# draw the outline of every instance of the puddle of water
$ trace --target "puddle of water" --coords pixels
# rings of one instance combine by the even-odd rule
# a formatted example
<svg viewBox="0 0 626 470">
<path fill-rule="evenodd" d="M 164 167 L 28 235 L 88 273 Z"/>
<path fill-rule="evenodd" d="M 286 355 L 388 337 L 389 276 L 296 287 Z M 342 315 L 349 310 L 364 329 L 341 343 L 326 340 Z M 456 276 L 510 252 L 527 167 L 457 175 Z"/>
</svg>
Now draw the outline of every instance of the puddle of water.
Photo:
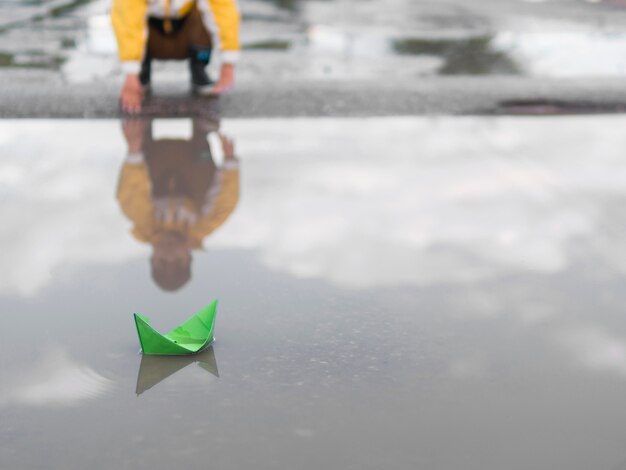
<svg viewBox="0 0 626 470">
<path fill-rule="evenodd" d="M 291 42 L 284 40 L 267 40 L 265 41 L 261 41 L 244 44 L 243 47 L 244 50 L 288 50 L 291 46 Z"/>
<path fill-rule="evenodd" d="M 507 54 L 518 63 L 526 75 L 535 76 L 560 77 L 595 76 L 626 76 L 626 60 L 622 52 L 626 47 L 626 33 L 588 31 L 544 32 L 512 33 L 504 31 L 499 33 L 493 38 L 492 46 L 497 50 Z"/>
<path fill-rule="evenodd" d="M 613 468 L 623 460 L 623 387 L 626 376 L 626 324 L 622 317 L 626 263 L 623 232 L 626 182 L 624 116 L 558 118 L 425 118 L 220 120 L 203 118 L 168 121 L 0 121 L 0 185 L 3 255 L 0 259 L 0 459 L 6 467 L 22 468 L 195 468 L 209 461 L 217 468 L 412 468 Z M 200 357 L 168 361 L 140 357 L 131 314 L 138 310 L 151 316 L 157 329 L 167 330 L 215 296 L 220 299 L 215 346 Z M 174 291 L 154 276 L 155 267 L 176 278 L 178 264 L 190 266 L 189 277 Z M 93 458 L 105 449 L 116 448 L 106 459 Z"/>
<path fill-rule="evenodd" d="M 290 11 L 296 11 L 299 9 L 300 5 L 303 2 L 300 0 L 270 0 L 272 4 L 276 5 L 279 8 L 284 9 Z"/>
<path fill-rule="evenodd" d="M 553 32 L 532 30 L 521 32 L 498 31 L 488 35 L 437 39 L 421 37 L 398 38 L 364 33 L 350 33 L 325 26 L 312 29 L 308 37 L 311 50 L 338 54 L 351 57 L 381 56 L 394 54 L 409 58 L 429 56 L 440 58 L 441 64 L 435 72 L 442 75 L 508 75 L 513 74 L 538 77 L 626 76 L 626 60 L 621 52 L 626 48 L 626 34 L 620 33 L 579 30 Z"/>
<path fill-rule="evenodd" d="M 75 0 L 59 6 L 50 10 L 49 15 L 52 17 L 56 17 L 61 16 L 78 8 L 89 3 L 93 2 L 93 0 Z"/>
<path fill-rule="evenodd" d="M 60 68 L 64 61 L 64 59 L 60 57 L 52 57 L 42 52 L 30 51 L 30 52 L 19 54 L 4 53 L 0 52 L 0 67 L 32 68 L 49 69 L 55 70 Z"/>
<path fill-rule="evenodd" d="M 614 103 L 606 104 L 578 101 L 531 100 L 512 100 L 501 103 L 498 109 L 490 111 L 497 114 L 516 115 L 556 115 L 579 114 L 595 114 L 622 113 L 626 112 L 626 104 L 622 103 Z M 489 110 L 484 111 L 489 112 Z"/>
<path fill-rule="evenodd" d="M 376 79 L 394 69 L 398 80 L 437 75 L 519 75 L 537 77 L 571 77 L 626 76 L 626 60 L 621 52 L 626 48 L 626 35 L 621 32 L 573 23 L 534 19 L 488 18 L 471 9 L 464 15 L 449 7 L 424 6 L 417 8 L 406 2 L 399 2 L 398 11 L 406 11 L 405 18 L 393 13 L 368 23 L 363 19 L 382 6 L 376 3 L 361 6 L 356 10 L 346 2 L 316 2 L 301 4 L 297 2 L 264 2 L 248 1 L 244 7 L 245 19 L 242 38 L 247 57 L 242 63 L 240 73 L 244 80 L 257 80 L 261 77 L 352 80 L 357 79 Z M 65 78 L 73 83 L 107 79 L 120 73 L 116 57 L 116 44 L 108 16 L 108 2 L 100 0 L 81 8 L 83 0 L 60 6 L 60 10 L 36 27 L 50 34 L 43 49 L 46 59 L 27 63 L 31 66 L 61 69 Z M 39 47 L 27 38 L 30 32 L 26 27 L 21 35 L 19 29 L 11 30 L 4 49 L 5 54 L 28 56 L 27 48 Z M 171 79 L 180 76 L 181 64 L 158 63 L 155 73 Z M 4 59 L 4 67 L 24 66 L 24 64 Z M 60 23 L 70 19 L 69 30 Z"/>
<path fill-rule="evenodd" d="M 484 75 L 493 74 L 504 75 L 521 74 L 520 66 L 510 57 L 505 53 L 494 48 L 492 44 L 492 37 L 486 36 L 456 40 L 404 39 L 393 41 L 393 49 L 397 54 L 418 56 L 423 55 L 429 55 L 441 57 L 444 61 L 444 65 L 438 70 L 441 75 Z"/>
</svg>

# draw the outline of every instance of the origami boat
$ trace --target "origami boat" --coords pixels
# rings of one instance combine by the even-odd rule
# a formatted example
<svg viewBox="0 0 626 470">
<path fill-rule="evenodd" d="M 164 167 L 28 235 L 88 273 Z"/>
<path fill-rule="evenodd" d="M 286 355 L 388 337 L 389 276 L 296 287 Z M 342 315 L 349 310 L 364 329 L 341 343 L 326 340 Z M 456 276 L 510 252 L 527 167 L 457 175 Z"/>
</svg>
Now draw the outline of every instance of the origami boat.
<svg viewBox="0 0 626 470">
<path fill-rule="evenodd" d="M 187 355 L 194 354 L 208 347 L 215 340 L 213 336 L 217 304 L 217 299 L 167 334 L 160 334 L 149 325 L 150 319 L 142 315 L 135 313 L 134 318 L 143 354 L 150 355 Z"/>
</svg>

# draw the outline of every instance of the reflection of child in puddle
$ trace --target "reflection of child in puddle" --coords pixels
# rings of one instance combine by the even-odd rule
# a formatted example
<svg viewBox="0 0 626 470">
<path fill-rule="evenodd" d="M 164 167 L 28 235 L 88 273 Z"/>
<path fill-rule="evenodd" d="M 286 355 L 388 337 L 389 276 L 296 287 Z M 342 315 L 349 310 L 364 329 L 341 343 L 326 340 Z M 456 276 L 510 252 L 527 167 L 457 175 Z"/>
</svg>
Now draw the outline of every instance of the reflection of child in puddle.
<svg viewBox="0 0 626 470">
<path fill-rule="evenodd" d="M 194 119 L 192 139 L 152 139 L 151 122 L 139 120 L 123 122 L 123 130 L 128 146 L 128 155 L 121 170 L 117 197 L 123 213 L 134 223 L 132 233 L 135 238 L 154 247 L 151 262 L 153 279 L 162 289 L 170 291 L 177 290 L 189 280 L 191 273 L 192 250 L 201 249 L 203 239 L 224 223 L 236 207 L 239 195 L 239 177 L 238 162 L 234 155 L 234 142 L 218 132 L 224 155 L 224 161 L 220 168 L 215 165 L 207 139 L 207 133 L 217 131 L 217 126 L 206 120 Z"/>
</svg>

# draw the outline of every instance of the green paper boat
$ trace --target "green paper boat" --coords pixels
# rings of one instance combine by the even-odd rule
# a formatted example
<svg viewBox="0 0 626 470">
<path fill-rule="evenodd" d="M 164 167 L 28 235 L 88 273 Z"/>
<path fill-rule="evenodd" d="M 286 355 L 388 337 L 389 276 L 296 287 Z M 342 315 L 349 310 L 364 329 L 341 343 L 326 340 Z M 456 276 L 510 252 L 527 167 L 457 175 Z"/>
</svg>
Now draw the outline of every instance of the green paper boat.
<svg viewBox="0 0 626 470">
<path fill-rule="evenodd" d="M 145 316 L 135 313 L 134 318 L 143 354 L 150 355 L 187 355 L 194 354 L 208 347 L 215 340 L 213 336 L 217 304 L 217 299 L 167 334 L 163 335 L 152 328 L 149 324 L 150 320 Z"/>
</svg>

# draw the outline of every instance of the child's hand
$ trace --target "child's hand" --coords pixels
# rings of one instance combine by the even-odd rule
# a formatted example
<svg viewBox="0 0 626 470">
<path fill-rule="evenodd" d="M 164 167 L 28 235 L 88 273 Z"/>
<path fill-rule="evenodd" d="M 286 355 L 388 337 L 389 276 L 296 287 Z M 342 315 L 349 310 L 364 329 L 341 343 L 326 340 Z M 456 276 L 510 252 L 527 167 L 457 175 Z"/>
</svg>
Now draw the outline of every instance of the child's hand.
<svg viewBox="0 0 626 470">
<path fill-rule="evenodd" d="M 126 113 L 133 114 L 139 113 L 141 111 L 141 107 L 144 96 L 144 92 L 138 75 L 131 74 L 127 75 L 120 94 L 120 103 L 122 111 Z"/>
<path fill-rule="evenodd" d="M 234 86 L 235 78 L 235 68 L 234 64 L 226 63 L 221 66 L 220 76 L 217 84 L 212 88 L 212 93 L 218 95 L 228 91 Z"/>
</svg>

